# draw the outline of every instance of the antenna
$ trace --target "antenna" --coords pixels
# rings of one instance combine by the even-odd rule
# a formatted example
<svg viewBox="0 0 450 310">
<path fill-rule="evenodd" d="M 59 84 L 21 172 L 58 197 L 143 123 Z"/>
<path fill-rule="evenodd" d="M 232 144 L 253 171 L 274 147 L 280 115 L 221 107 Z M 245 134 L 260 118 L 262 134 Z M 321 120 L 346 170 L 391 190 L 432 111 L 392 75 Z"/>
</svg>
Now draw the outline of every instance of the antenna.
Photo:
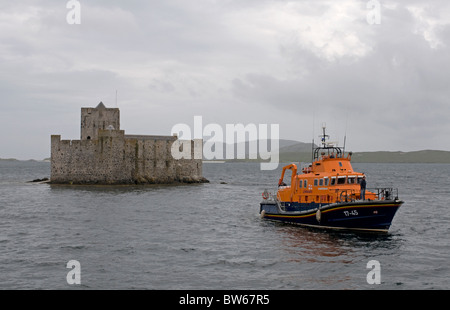
<svg viewBox="0 0 450 310">
<path fill-rule="evenodd" d="M 314 161 L 314 135 L 315 119 L 315 112 L 313 108 L 313 123 L 312 138 L 312 142 L 311 149 L 312 147 L 311 158 L 311 165 Z"/>
<path fill-rule="evenodd" d="M 345 152 L 346 140 L 346 136 L 348 124 L 348 114 L 347 112 L 346 119 L 346 123 L 344 137 L 343 153 L 343 156 L 345 156 Z"/>
<path fill-rule="evenodd" d="M 326 122 L 322 123 L 323 135 L 322 134 L 321 139 L 323 146 L 324 147 L 326 147 L 326 139 L 330 137 L 327 135 L 326 134 L 326 123 L 324 123 Z"/>
</svg>

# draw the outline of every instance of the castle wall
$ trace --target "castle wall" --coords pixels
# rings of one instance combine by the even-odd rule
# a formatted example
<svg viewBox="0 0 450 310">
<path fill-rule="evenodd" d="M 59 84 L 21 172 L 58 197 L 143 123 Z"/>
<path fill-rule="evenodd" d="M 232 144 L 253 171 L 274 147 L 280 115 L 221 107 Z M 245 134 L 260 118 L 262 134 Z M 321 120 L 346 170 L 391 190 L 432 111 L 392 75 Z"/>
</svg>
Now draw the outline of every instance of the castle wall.
<svg viewBox="0 0 450 310">
<path fill-rule="evenodd" d="M 120 128 L 120 112 L 118 108 L 106 108 L 101 101 L 96 108 L 81 108 L 81 140 L 62 140 L 60 135 L 51 135 L 51 183 L 92 184 L 135 184 L 142 183 L 207 182 L 202 175 L 202 151 L 203 145 L 202 140 L 191 140 L 191 159 L 174 159 L 171 152 L 172 145 L 178 137 L 170 136 L 127 135 Z"/>
<path fill-rule="evenodd" d="M 81 108 L 81 140 L 85 140 L 89 139 L 96 140 L 98 137 L 98 130 L 104 130 L 111 126 L 116 130 L 120 130 L 120 110 L 117 108 L 105 108 L 102 103 L 102 108 Z"/>
<path fill-rule="evenodd" d="M 203 155 L 202 151 L 203 147 L 203 139 L 195 139 L 190 141 L 191 145 L 191 153 L 189 159 L 179 159 L 175 161 L 175 165 L 176 173 L 179 179 L 184 180 L 187 182 L 192 178 L 194 179 L 203 178 L 202 167 L 202 161 Z"/>
<path fill-rule="evenodd" d="M 98 130 L 97 139 L 81 140 L 61 140 L 60 135 L 52 135 L 51 140 L 51 183 L 93 184 L 139 184 L 143 183 L 204 182 L 205 180 L 202 175 L 202 159 L 194 159 L 194 143 L 202 144 L 201 140 L 192 143 L 191 159 L 174 159 L 171 154 L 171 147 L 177 137 L 165 136 L 151 136 L 125 135 L 123 130 Z"/>
<path fill-rule="evenodd" d="M 129 168 L 131 164 L 129 158 L 123 156 L 123 152 L 118 152 L 124 148 L 124 131 L 116 130 L 118 131 L 108 131 L 98 136 L 98 140 L 60 140 L 60 136 L 52 136 L 51 163 L 51 181 L 54 183 L 103 183 L 107 184 L 116 183 L 130 183 L 132 179 Z"/>
</svg>

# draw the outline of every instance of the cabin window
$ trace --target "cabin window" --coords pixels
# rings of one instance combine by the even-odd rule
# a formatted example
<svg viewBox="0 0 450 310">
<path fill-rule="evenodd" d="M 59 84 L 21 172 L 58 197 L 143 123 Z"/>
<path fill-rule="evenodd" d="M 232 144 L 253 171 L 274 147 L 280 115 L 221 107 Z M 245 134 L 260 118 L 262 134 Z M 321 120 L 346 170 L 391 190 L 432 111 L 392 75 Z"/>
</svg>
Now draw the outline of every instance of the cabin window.
<svg viewBox="0 0 450 310">
<path fill-rule="evenodd" d="M 345 184 L 346 177 L 338 177 L 337 185 L 338 184 Z"/>
<path fill-rule="evenodd" d="M 329 182 L 329 180 L 330 179 L 326 178 L 324 180 L 324 185 L 327 186 L 328 186 Z"/>
<path fill-rule="evenodd" d="M 299 188 L 302 188 L 303 180 L 299 180 Z"/>
<path fill-rule="evenodd" d="M 318 179 L 314 179 L 314 186 L 318 186 Z"/>
<path fill-rule="evenodd" d="M 336 184 L 336 179 L 337 178 L 333 177 L 331 179 L 331 184 L 332 186 Z"/>
<path fill-rule="evenodd" d="M 339 166 L 342 167 L 343 166 L 341 161 L 340 163 L 339 161 Z"/>
<path fill-rule="evenodd" d="M 319 186 L 323 186 L 323 179 L 320 179 L 319 182 Z"/>
<path fill-rule="evenodd" d="M 358 176 L 357 179 L 357 183 L 360 184 L 363 178 L 363 176 Z"/>
<path fill-rule="evenodd" d="M 304 182 L 304 188 L 307 188 L 307 182 L 308 184 L 307 180 L 302 181 Z"/>
<path fill-rule="evenodd" d="M 356 177 L 354 176 L 348 176 L 348 184 L 355 184 L 355 181 Z"/>
</svg>

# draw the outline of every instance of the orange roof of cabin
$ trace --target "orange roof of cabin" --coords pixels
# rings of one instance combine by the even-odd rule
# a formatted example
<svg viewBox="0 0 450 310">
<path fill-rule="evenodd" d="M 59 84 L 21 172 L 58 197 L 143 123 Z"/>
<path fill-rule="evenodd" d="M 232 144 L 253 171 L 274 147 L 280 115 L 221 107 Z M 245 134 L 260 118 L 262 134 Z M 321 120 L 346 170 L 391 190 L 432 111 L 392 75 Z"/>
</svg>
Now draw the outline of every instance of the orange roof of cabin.
<svg viewBox="0 0 450 310">
<path fill-rule="evenodd" d="M 315 173 L 344 173 L 348 172 L 352 173 L 354 172 L 350 162 L 350 158 L 329 158 L 328 156 L 313 162 L 312 167 L 312 172 Z"/>
</svg>

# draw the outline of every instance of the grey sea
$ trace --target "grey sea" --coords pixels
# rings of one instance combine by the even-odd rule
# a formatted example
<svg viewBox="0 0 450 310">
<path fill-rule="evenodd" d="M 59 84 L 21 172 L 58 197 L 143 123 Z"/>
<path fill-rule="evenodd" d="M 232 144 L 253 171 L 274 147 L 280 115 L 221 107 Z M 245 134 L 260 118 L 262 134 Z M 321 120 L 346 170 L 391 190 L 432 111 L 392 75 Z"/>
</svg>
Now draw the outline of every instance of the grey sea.
<svg viewBox="0 0 450 310">
<path fill-rule="evenodd" d="M 273 171 L 261 171 L 258 163 L 204 163 L 204 176 L 211 181 L 207 184 L 168 186 L 59 186 L 26 182 L 38 178 L 49 177 L 50 164 L 45 162 L 0 161 L 0 289 L 96 289 L 211 290 L 310 290 L 323 289 L 344 290 L 433 290 L 450 289 L 450 164 L 353 164 L 354 169 L 368 174 L 368 187 L 398 187 L 400 198 L 406 203 L 398 210 L 388 235 L 343 233 L 309 229 L 267 221 L 259 218 L 259 203 L 264 189 L 275 190 L 282 166 Z M 67 275 L 73 270 L 66 265 L 71 260 L 79 261 L 80 284 L 68 284 Z M 367 264 L 374 259 L 379 262 L 380 284 L 371 284 L 367 277 L 373 271 Z"/>
</svg>

